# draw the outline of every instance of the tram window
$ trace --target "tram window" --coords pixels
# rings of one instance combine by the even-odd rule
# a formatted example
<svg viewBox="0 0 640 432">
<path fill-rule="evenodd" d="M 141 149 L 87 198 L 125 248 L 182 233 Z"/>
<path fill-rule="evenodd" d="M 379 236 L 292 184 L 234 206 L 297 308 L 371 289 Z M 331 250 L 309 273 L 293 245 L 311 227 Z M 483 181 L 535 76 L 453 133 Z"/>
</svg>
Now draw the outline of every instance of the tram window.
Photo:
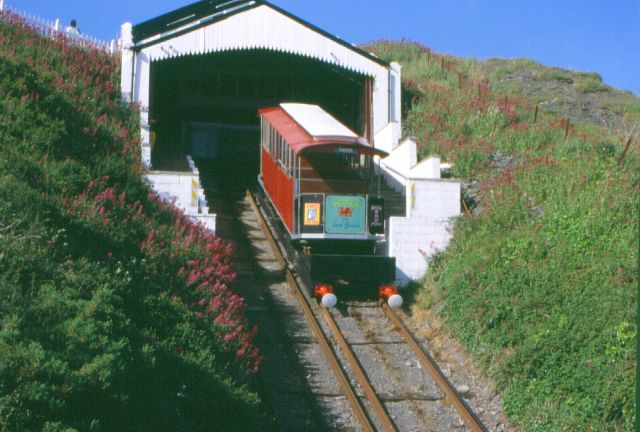
<svg viewBox="0 0 640 432">
<path fill-rule="evenodd" d="M 287 157 L 286 144 L 283 139 L 282 141 L 281 154 L 281 158 L 283 166 L 286 170 Z"/>
<path fill-rule="evenodd" d="M 267 133 L 266 133 L 268 125 L 264 119 L 264 117 L 261 117 L 261 142 L 262 146 L 266 149 L 268 149 Z"/>
<path fill-rule="evenodd" d="M 288 166 L 288 172 L 289 176 L 291 176 L 293 171 L 294 165 L 294 158 L 292 149 L 289 146 L 288 151 L 288 163 L 287 168 Z"/>
<path fill-rule="evenodd" d="M 279 136 L 279 160 L 281 160 L 281 162 L 284 162 L 284 144 L 285 144 L 283 139 L 282 136 Z"/>
<path fill-rule="evenodd" d="M 279 135 L 276 131 L 274 134 L 274 146 L 273 155 L 276 160 L 278 159 L 279 141 Z"/>
<path fill-rule="evenodd" d="M 274 156 L 276 154 L 277 150 L 277 133 L 273 127 L 272 125 L 271 138 L 271 152 Z"/>
<path fill-rule="evenodd" d="M 360 179 L 360 159 L 358 155 L 328 154 L 317 153 L 308 155 L 308 161 L 319 174 L 325 179 L 356 180 Z"/>
<path fill-rule="evenodd" d="M 275 153 L 275 131 L 271 125 L 270 128 L 270 140 L 269 151 L 273 156 Z"/>
<path fill-rule="evenodd" d="M 288 173 L 289 167 L 289 150 L 288 146 L 285 141 L 284 150 L 284 165 L 285 171 L 287 171 Z"/>
<path fill-rule="evenodd" d="M 267 151 L 270 152 L 271 150 L 271 127 L 268 123 L 266 133 L 267 148 Z"/>
</svg>

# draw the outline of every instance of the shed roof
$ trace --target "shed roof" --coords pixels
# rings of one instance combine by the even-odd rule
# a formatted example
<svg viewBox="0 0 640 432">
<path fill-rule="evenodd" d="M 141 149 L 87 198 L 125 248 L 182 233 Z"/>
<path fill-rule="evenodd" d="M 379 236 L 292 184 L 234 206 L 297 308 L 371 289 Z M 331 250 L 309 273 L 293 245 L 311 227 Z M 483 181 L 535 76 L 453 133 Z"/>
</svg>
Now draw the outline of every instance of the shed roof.
<svg viewBox="0 0 640 432">
<path fill-rule="evenodd" d="M 316 105 L 292 103 L 284 103 L 279 106 L 260 109 L 259 114 L 266 118 L 269 122 L 282 136 L 296 154 L 311 148 L 324 152 L 349 153 L 386 156 L 386 152 L 375 148 L 362 137 L 360 137 L 320 107 Z"/>
<path fill-rule="evenodd" d="M 364 51 L 349 43 L 272 4 L 265 0 L 202 0 L 161 15 L 133 26 L 133 39 L 136 49 L 141 49 L 145 47 L 189 32 L 224 19 L 250 9 L 260 6 L 265 5 L 345 47 L 383 66 L 388 67 L 389 63 L 368 52 Z"/>
</svg>

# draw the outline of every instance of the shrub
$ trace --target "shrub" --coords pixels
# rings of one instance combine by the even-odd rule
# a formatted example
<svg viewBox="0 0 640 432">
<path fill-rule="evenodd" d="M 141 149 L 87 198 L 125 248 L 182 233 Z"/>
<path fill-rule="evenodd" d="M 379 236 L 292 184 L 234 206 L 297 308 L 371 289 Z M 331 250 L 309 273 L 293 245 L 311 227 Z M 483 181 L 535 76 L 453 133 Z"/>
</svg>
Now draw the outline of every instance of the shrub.
<svg viewBox="0 0 640 432">
<path fill-rule="evenodd" d="M 0 317 L 0 430 L 90 430 L 259 430 L 265 418 L 258 396 L 250 387 L 261 357 L 251 342 L 256 331 L 245 321 L 243 300 L 231 289 L 235 275 L 229 246 L 158 198 L 143 181 L 139 159 L 138 112 L 120 103 L 118 60 L 99 52 L 68 46 L 63 39 L 43 39 L 13 15 L 3 13 L 0 20 L 0 158 Z"/>
<path fill-rule="evenodd" d="M 421 157 L 434 153 L 455 164 L 454 175 L 481 183 L 478 209 L 457 220 L 451 245 L 434 260 L 416 307 L 431 308 L 436 300 L 449 329 L 457 336 L 498 384 L 509 419 L 523 430 L 539 431 L 558 430 L 632 430 L 634 422 L 636 339 L 638 213 L 640 160 L 637 152 L 630 152 L 619 167 L 622 137 L 593 126 L 568 126 L 564 120 L 543 113 L 533 123 L 533 103 L 510 95 L 494 97 L 482 81 L 467 80 L 462 86 L 424 70 L 436 68 L 443 73 L 456 74 L 450 66 L 446 71 L 438 61 L 426 62 L 424 50 L 408 50 L 406 43 L 385 42 L 368 48 L 387 60 L 403 58 L 403 75 L 411 78 L 410 87 L 421 89 L 404 122 L 409 131 L 418 138 Z M 581 74 L 573 84 L 584 91 L 598 91 L 603 84 L 597 74 Z M 494 73 L 505 76 L 516 69 L 533 67 L 537 64 L 523 60 L 504 65 Z"/>
</svg>

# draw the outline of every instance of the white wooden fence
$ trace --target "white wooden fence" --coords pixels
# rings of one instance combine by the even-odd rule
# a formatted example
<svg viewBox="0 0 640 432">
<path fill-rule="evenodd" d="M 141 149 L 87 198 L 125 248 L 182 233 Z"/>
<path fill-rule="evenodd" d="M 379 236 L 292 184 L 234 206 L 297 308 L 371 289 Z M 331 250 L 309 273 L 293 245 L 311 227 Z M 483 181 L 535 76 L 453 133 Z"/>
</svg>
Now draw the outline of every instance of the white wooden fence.
<svg viewBox="0 0 640 432">
<path fill-rule="evenodd" d="M 4 0 L 0 0 L 0 18 L 7 14 L 13 14 L 25 20 L 26 24 L 34 29 L 45 37 L 53 38 L 63 36 L 67 38 L 69 42 L 75 45 L 90 48 L 98 49 L 114 55 L 119 49 L 117 41 L 113 40 L 109 42 L 103 41 L 85 34 L 75 33 L 67 33 L 60 22 L 59 18 L 52 22 L 34 15 L 20 11 L 6 5 Z"/>
</svg>

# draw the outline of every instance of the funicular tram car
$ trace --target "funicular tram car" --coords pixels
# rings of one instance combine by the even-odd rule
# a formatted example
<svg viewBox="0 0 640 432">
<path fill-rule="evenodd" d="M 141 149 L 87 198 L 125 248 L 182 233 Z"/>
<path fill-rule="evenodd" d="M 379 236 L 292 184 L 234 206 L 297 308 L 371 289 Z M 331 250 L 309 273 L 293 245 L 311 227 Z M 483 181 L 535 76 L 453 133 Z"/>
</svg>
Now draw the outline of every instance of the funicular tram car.
<svg viewBox="0 0 640 432">
<path fill-rule="evenodd" d="M 283 103 L 276 107 L 264 108 L 258 111 L 261 122 L 261 154 L 259 183 L 286 230 L 301 259 L 308 268 L 315 296 L 327 307 L 335 306 L 337 299 L 336 294 L 344 290 L 373 293 L 387 300 L 392 307 L 400 306 L 402 302 L 395 285 L 395 258 L 376 255 L 376 242 L 384 233 L 384 199 L 369 193 L 369 173 L 374 155 L 386 155 L 381 150 L 376 149 L 317 105 Z"/>
</svg>

